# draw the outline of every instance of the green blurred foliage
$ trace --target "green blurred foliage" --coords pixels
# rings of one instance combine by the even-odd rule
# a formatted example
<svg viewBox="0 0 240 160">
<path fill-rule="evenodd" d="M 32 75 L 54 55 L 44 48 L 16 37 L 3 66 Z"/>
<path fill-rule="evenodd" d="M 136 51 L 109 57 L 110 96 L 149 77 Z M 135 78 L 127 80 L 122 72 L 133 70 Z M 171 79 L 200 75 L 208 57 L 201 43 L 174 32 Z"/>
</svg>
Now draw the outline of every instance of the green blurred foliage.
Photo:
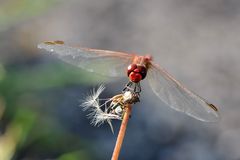
<svg viewBox="0 0 240 160">
<path fill-rule="evenodd" d="M 62 155 L 57 159 L 59 160 L 90 160 L 89 154 L 88 156 L 85 151 L 79 150 L 81 151 L 76 151 L 67 153 Z"/>
<path fill-rule="evenodd" d="M 28 67 L 24 69 L 11 71 L 11 73 L 7 73 L 7 76 L 3 79 L 1 85 L 0 83 L 0 88 L 1 86 L 3 92 L 6 92 L 11 94 L 16 93 L 21 93 L 27 91 L 45 90 L 51 88 L 58 87 L 62 87 L 69 84 L 82 84 L 86 85 L 91 84 L 98 83 L 106 80 L 107 79 L 99 75 L 90 73 L 82 70 L 78 68 L 62 63 L 62 64 L 58 63 L 60 64 L 56 64 L 52 65 L 50 64 L 33 67 Z M 2 71 L 2 75 L 5 75 L 4 70 Z M 0 76 L 1 74 L 1 67 L 0 69 Z"/>
<path fill-rule="evenodd" d="M 6 29 L 8 27 L 24 20 L 28 18 L 33 17 L 40 14 L 44 11 L 45 11 L 51 6 L 55 4 L 56 4 L 57 0 L 4 0 L 0 2 L 0 31 L 2 31 Z"/>
<path fill-rule="evenodd" d="M 18 153 L 20 153 L 27 148 L 31 148 L 30 152 L 35 156 L 40 153 L 44 153 L 48 154 L 53 153 L 59 155 L 59 160 L 65 160 L 90 159 L 89 153 L 82 147 L 89 144 L 74 134 L 65 130 L 56 117 L 51 114 L 51 110 L 57 109 L 55 108 L 53 103 L 57 101 L 51 98 L 47 99 L 39 96 L 39 94 L 50 89 L 63 88 L 68 85 L 85 84 L 83 85 L 98 83 L 105 80 L 103 78 L 97 75 L 91 74 L 80 69 L 63 63 L 55 63 L 53 64 L 37 65 L 33 66 L 15 67 L 8 69 L 4 68 L 4 66 L 0 65 L 0 96 L 5 105 L 2 120 L 0 116 L 0 121 L 6 128 L 6 129 L 0 139 L 0 148 L 4 148 L 2 156 L 6 160 L 11 159 L 11 156 L 18 157 Z M 48 101 L 47 106 L 44 101 Z"/>
<path fill-rule="evenodd" d="M 56 90 L 65 88 L 66 86 L 77 85 L 85 85 L 96 84 L 107 80 L 98 75 L 90 73 L 75 67 L 62 63 L 35 63 L 35 61 L 29 65 L 28 62 L 31 57 L 25 57 L 26 63 L 14 64 L 1 64 L 1 58 L 0 61 L 0 160 L 15 160 L 24 158 L 29 159 L 39 159 L 52 158 L 60 160 L 87 160 L 92 159 L 94 155 L 89 154 L 88 146 L 92 144 L 81 138 L 77 134 L 67 130 L 59 121 L 57 115 L 53 114 L 57 108 L 56 101 L 60 101 L 55 97 L 45 97 L 44 93 L 50 90 Z M 9 28 L 29 19 L 45 13 L 53 6 L 58 4 L 61 0 L 4 0 L 0 2 L 0 32 L 2 33 Z"/>
<path fill-rule="evenodd" d="M 5 70 L 4 66 L 0 64 L 0 83 L 2 79 L 3 80 L 5 76 Z"/>
</svg>

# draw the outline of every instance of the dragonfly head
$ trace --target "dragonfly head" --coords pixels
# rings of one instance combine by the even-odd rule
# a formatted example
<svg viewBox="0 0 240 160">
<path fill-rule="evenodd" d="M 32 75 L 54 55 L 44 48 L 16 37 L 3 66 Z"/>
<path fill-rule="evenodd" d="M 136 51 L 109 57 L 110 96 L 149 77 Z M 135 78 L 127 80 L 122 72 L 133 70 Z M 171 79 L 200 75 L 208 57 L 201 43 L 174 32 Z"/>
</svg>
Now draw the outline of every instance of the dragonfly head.
<svg viewBox="0 0 240 160">
<path fill-rule="evenodd" d="M 137 83 L 144 79 L 146 77 L 147 71 L 146 67 L 141 65 L 133 64 L 132 64 L 128 66 L 127 73 L 130 80 L 131 81 L 135 83 Z"/>
</svg>

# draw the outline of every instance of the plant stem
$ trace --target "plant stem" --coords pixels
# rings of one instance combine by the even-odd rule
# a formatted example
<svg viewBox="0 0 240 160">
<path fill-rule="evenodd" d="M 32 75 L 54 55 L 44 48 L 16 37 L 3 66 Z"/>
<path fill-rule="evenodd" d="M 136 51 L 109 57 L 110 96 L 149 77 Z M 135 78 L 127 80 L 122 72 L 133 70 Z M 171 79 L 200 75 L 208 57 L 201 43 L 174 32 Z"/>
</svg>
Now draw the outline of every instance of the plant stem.
<svg viewBox="0 0 240 160">
<path fill-rule="evenodd" d="M 126 104 L 126 108 L 123 118 L 120 128 L 117 139 L 114 150 L 112 155 L 112 159 L 110 160 L 118 160 L 118 159 L 120 152 L 123 141 L 125 134 L 129 118 L 131 113 L 132 107 L 129 103 L 127 106 Z"/>
</svg>

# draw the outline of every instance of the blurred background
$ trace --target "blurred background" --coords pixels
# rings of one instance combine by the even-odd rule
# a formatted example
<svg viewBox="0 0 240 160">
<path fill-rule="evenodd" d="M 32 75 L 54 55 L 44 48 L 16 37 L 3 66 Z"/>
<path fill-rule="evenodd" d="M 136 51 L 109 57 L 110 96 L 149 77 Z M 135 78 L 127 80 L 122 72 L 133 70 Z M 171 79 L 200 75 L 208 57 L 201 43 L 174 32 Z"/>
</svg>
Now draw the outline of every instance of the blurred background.
<svg viewBox="0 0 240 160">
<path fill-rule="evenodd" d="M 91 89 L 100 83 L 104 82 L 107 88 L 102 97 L 110 97 L 120 92 L 127 79 L 111 80 L 85 71 L 62 62 L 56 58 L 45 54 L 36 48 L 38 43 L 49 40 L 63 40 L 69 43 L 86 47 L 122 51 L 141 54 L 153 54 L 155 62 L 160 64 L 189 88 L 219 107 L 222 119 L 216 123 L 204 123 L 173 110 L 163 104 L 152 92 L 147 83 L 143 82 L 141 102 L 135 105 L 128 127 L 120 158 L 126 160 L 236 160 L 240 160 L 240 106 L 240 53 L 240 1 L 236 0 L 151 0 L 147 1 L 141 0 L 71 0 L 67 1 L 55 0 L 0 0 L 0 160 L 103 160 L 110 159 L 114 147 L 117 134 L 112 134 L 110 128 L 106 125 L 97 128 L 90 125 L 85 112 L 79 107 L 80 101 Z M 116 133 L 121 122 L 113 122 Z"/>
</svg>

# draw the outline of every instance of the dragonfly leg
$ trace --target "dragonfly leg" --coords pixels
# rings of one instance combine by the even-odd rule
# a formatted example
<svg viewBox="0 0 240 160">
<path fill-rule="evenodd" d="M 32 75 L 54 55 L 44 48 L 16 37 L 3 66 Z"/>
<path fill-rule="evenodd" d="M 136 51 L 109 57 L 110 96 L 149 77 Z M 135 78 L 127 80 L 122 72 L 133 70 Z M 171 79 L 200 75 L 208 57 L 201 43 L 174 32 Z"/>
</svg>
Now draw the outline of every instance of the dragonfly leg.
<svg viewBox="0 0 240 160">
<path fill-rule="evenodd" d="M 125 86 L 122 91 L 124 94 L 127 90 L 128 91 L 135 93 L 140 94 L 141 90 L 141 88 L 140 83 L 136 83 L 129 81 Z"/>
</svg>

